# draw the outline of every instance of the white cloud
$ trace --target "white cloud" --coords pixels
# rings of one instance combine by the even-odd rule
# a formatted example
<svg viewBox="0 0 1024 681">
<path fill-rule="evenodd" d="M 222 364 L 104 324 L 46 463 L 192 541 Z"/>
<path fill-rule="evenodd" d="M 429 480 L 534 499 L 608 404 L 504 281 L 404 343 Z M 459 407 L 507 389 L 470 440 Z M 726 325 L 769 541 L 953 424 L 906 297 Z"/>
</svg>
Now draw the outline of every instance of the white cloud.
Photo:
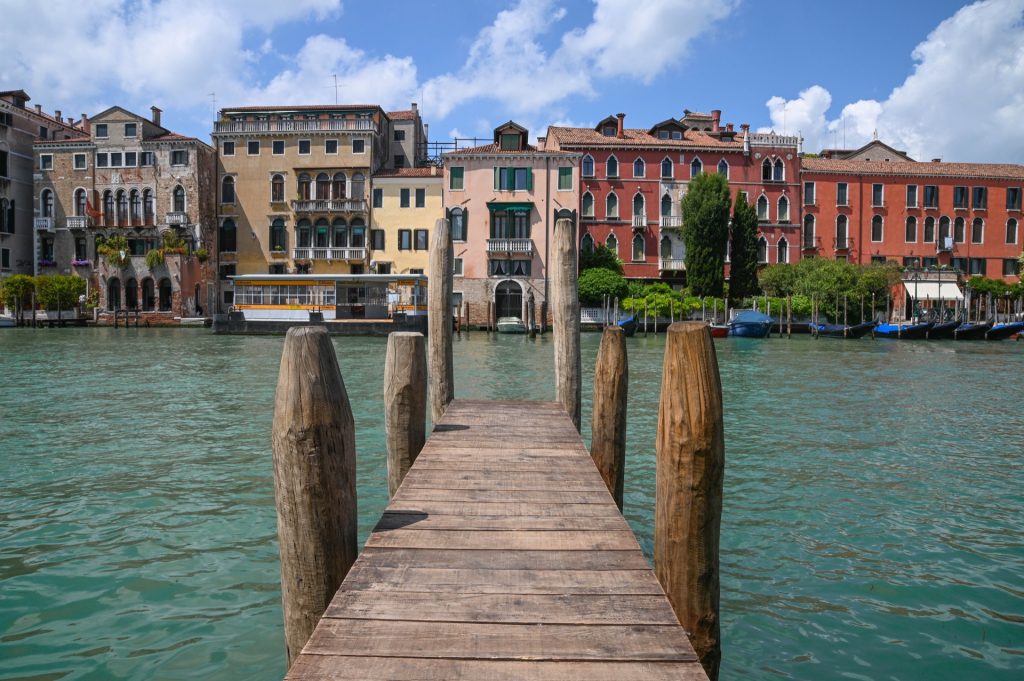
<svg viewBox="0 0 1024 681">
<path fill-rule="evenodd" d="M 827 119 L 832 96 L 820 85 L 811 86 L 792 101 L 773 96 L 767 103 L 772 123 L 777 131 L 802 132 L 808 152 L 829 146 L 844 146 L 854 148 L 870 140 L 876 130 L 880 139 L 918 159 L 942 158 L 962 161 L 1019 162 L 1024 155 L 1024 136 L 1019 131 L 1020 112 L 1024 110 L 1024 0 L 988 0 L 967 6 L 939 24 L 913 52 L 916 68 L 884 101 L 864 100 L 845 105 L 837 119 Z"/>
</svg>

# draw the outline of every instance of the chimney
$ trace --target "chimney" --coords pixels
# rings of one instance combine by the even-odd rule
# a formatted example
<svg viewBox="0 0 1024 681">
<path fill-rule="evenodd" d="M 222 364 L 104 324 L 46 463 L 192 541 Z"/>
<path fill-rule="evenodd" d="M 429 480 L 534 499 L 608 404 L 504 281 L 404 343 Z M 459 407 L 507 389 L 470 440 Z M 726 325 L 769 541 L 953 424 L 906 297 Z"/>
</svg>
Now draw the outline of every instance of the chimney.
<svg viewBox="0 0 1024 681">
<path fill-rule="evenodd" d="M 35 106 L 35 110 L 37 114 L 42 114 L 42 108 L 41 104 L 36 104 Z"/>
<path fill-rule="evenodd" d="M 162 127 L 161 124 L 161 116 L 162 110 L 155 106 L 152 106 L 151 109 L 152 115 L 151 119 L 154 125 Z"/>
<path fill-rule="evenodd" d="M 625 113 L 617 113 L 617 135 L 620 139 L 625 137 L 624 130 L 624 123 Z"/>
<path fill-rule="evenodd" d="M 56 122 L 62 122 L 62 111 L 60 110 L 55 110 L 54 118 L 58 121 Z"/>
<path fill-rule="evenodd" d="M 734 124 L 729 122 L 726 126 L 726 131 L 731 133 L 734 132 Z"/>
<path fill-rule="evenodd" d="M 720 128 L 721 110 L 716 109 L 711 111 L 712 121 L 712 132 L 719 132 Z"/>
<path fill-rule="evenodd" d="M 745 123 L 742 123 L 740 127 L 742 132 L 747 133 L 749 130 L 749 124 Z"/>
<path fill-rule="evenodd" d="M 418 109 L 417 104 L 416 102 L 412 102 L 411 105 L 411 110 L 413 111 L 417 111 Z"/>
<path fill-rule="evenodd" d="M 934 163 L 941 163 L 943 159 L 939 158 L 933 158 L 932 161 Z"/>
<path fill-rule="evenodd" d="M 88 133 L 91 131 L 91 127 L 90 122 L 86 114 L 82 112 L 81 117 L 81 128 L 84 132 Z"/>
</svg>

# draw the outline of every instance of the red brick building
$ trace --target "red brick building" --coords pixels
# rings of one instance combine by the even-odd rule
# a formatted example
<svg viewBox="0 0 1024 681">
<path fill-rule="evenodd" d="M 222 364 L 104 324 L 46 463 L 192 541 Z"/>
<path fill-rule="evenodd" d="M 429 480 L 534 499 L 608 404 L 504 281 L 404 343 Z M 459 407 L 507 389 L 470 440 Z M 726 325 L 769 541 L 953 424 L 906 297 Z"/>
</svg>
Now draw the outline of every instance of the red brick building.
<svg viewBox="0 0 1024 681">
<path fill-rule="evenodd" d="M 858 150 L 849 152 L 826 151 L 823 158 L 803 158 L 801 173 L 802 185 L 801 256 L 833 257 L 859 263 L 896 261 L 908 267 L 951 266 L 968 275 L 981 275 L 1013 282 L 1020 280 L 1018 258 L 1021 252 L 1021 212 L 1024 166 L 1009 164 L 918 162 L 876 140 Z"/>
<path fill-rule="evenodd" d="M 736 197 L 741 191 L 758 210 L 761 236 L 760 256 L 763 262 L 792 262 L 799 258 L 799 137 L 751 133 L 745 124 L 738 133 L 732 124 L 721 125 L 721 112 L 716 110 L 709 115 L 687 111 L 682 119 L 671 118 L 647 128 L 625 128 L 625 114 L 605 118 L 594 128 L 551 127 L 542 143 L 545 149 L 582 152 L 580 199 L 580 248 L 587 249 L 600 242 L 614 248 L 625 263 L 625 275 L 629 278 L 683 282 L 685 251 L 681 235 L 681 202 L 691 178 L 702 172 L 719 172 L 727 177 Z"/>
</svg>

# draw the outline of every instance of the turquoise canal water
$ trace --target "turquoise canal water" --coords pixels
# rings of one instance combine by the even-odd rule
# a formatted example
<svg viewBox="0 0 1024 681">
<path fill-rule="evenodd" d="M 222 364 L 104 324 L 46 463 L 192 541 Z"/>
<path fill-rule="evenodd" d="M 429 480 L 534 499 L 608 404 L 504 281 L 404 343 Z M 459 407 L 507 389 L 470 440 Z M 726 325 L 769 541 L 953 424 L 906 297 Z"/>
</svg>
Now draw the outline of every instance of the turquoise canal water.
<svg viewBox="0 0 1024 681">
<path fill-rule="evenodd" d="M 726 407 L 727 459 L 722 544 L 723 679 L 1024 679 L 1024 412 L 1021 408 L 1024 344 L 812 340 L 717 340 Z M 268 680 L 282 678 L 284 665 L 269 439 L 272 404 L 282 338 L 219 337 L 193 330 L 0 330 L 0 679 L 187 679 Z M 458 396 L 553 399 L 551 338 L 490 337 L 479 331 L 456 342 Z M 382 431 L 383 340 L 347 338 L 335 341 L 358 427 L 360 528 L 364 540 L 387 500 Z M 630 340 L 630 417 L 625 512 L 649 556 L 652 542 L 653 452 L 663 335 Z M 599 336 L 583 336 L 584 367 L 592 367 Z"/>
</svg>

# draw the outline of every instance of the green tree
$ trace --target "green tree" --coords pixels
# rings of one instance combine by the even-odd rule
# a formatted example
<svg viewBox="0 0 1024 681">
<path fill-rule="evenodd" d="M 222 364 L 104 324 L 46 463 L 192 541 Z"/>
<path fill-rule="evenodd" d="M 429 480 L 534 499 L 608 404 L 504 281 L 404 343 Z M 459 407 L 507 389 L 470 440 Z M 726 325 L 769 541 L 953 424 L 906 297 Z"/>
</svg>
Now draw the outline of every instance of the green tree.
<svg viewBox="0 0 1024 681">
<path fill-rule="evenodd" d="M 735 204 L 732 223 L 730 266 L 729 299 L 740 299 L 758 293 L 757 260 L 757 231 L 758 221 L 756 211 L 746 200 L 738 199 Z"/>
<path fill-rule="evenodd" d="M 78 303 L 79 296 L 86 292 L 86 280 L 76 275 L 52 275 L 37 277 L 38 300 L 46 310 L 70 310 Z"/>
<path fill-rule="evenodd" d="M 771 296 L 787 297 L 793 295 L 796 290 L 798 275 L 795 266 L 788 264 L 773 264 L 765 266 L 760 272 L 759 277 L 760 287 Z"/>
<path fill-rule="evenodd" d="M 601 303 L 606 295 L 614 299 L 624 298 L 628 292 L 628 286 L 626 280 L 620 273 L 604 268 L 591 268 L 581 273 L 578 283 L 579 298 L 581 303 L 588 305 L 597 305 Z"/>
<path fill-rule="evenodd" d="M 580 253 L 580 273 L 590 269 L 600 268 L 621 274 L 623 273 L 623 264 L 615 252 L 604 244 L 598 244 L 591 250 L 585 250 Z"/>
<path fill-rule="evenodd" d="M 0 296 L 6 306 L 14 311 L 17 317 L 21 318 L 23 309 L 31 304 L 31 298 L 36 286 L 36 279 L 29 275 L 19 274 L 6 278 L 0 286 Z"/>
<path fill-rule="evenodd" d="M 724 280 L 724 261 L 728 236 L 728 225 L 731 203 L 729 185 L 723 175 L 702 173 L 690 182 L 688 191 L 682 202 L 683 224 L 683 236 L 686 248 L 686 269 L 688 285 L 695 296 L 722 296 Z"/>
</svg>

